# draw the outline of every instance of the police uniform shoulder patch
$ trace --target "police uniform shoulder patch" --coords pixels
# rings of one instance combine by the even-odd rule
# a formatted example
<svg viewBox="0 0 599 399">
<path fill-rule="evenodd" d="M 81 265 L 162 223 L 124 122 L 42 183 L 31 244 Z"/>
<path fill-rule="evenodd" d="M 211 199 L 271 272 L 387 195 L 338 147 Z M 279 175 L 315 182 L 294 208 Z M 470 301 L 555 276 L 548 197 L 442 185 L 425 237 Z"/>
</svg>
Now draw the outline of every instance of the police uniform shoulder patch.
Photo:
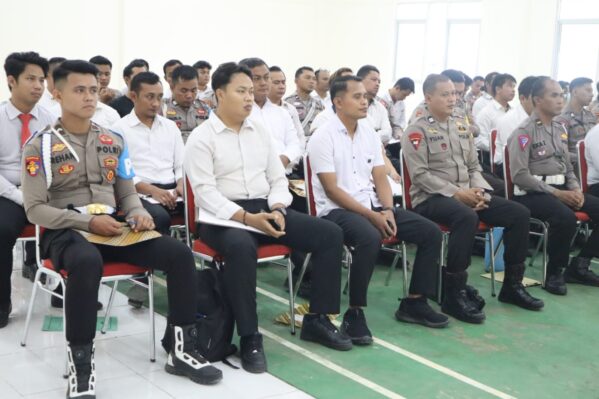
<svg viewBox="0 0 599 399">
<path fill-rule="evenodd" d="M 111 156 L 104 158 L 103 163 L 104 167 L 111 169 L 116 169 L 118 165 L 118 160 L 114 157 L 109 157 Z"/>
<path fill-rule="evenodd" d="M 105 176 L 107 181 L 108 182 L 110 183 L 114 181 L 115 175 L 115 174 L 114 170 L 111 169 L 107 171 Z"/>
<path fill-rule="evenodd" d="M 418 150 L 419 146 L 422 141 L 423 137 L 423 133 L 416 131 L 415 131 L 408 134 L 409 141 L 411 142 L 415 150 Z"/>
<path fill-rule="evenodd" d="M 62 175 L 69 174 L 75 169 L 73 164 L 65 164 L 60 167 L 58 172 Z"/>
<path fill-rule="evenodd" d="M 29 175 L 33 177 L 37 176 L 39 170 L 41 165 L 41 161 L 39 156 L 30 156 L 25 158 L 25 167 Z"/>
<path fill-rule="evenodd" d="M 520 134 L 518 137 L 518 142 L 521 149 L 523 151 L 525 150 L 530 141 L 530 137 L 526 134 Z"/>
<path fill-rule="evenodd" d="M 99 139 L 102 144 L 111 145 L 113 144 L 113 138 L 110 136 L 106 134 L 100 134 Z"/>
<path fill-rule="evenodd" d="M 62 143 L 57 143 L 53 145 L 52 144 L 51 151 L 53 153 L 60 152 L 66 149 L 66 145 Z"/>
</svg>

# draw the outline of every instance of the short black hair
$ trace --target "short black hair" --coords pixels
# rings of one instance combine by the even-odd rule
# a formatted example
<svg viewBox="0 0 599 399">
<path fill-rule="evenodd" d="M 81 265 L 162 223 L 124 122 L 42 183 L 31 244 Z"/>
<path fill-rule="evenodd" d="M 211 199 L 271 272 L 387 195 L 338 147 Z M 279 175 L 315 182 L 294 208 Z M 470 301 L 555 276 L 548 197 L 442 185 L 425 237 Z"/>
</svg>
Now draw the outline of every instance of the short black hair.
<svg viewBox="0 0 599 399">
<path fill-rule="evenodd" d="M 61 81 L 66 80 L 69 75 L 73 73 L 86 74 L 90 74 L 95 77 L 98 75 L 99 71 L 96 65 L 84 60 L 68 60 L 63 62 L 54 70 L 52 74 L 55 86 Z"/>
<path fill-rule="evenodd" d="M 206 61 L 202 60 L 200 60 L 193 64 L 193 68 L 198 69 L 207 69 L 211 70 L 212 69 L 212 65 Z"/>
<path fill-rule="evenodd" d="M 541 97 L 544 95 L 546 88 L 546 82 L 554 80 L 547 76 L 538 76 L 536 80 L 533 82 L 531 90 L 531 94 L 533 105 L 536 106 L 536 103 L 534 99 L 536 97 Z"/>
<path fill-rule="evenodd" d="M 183 65 L 183 64 L 180 60 L 176 59 L 169 59 L 163 66 L 163 72 L 166 77 L 166 69 L 169 67 L 176 65 Z"/>
<path fill-rule="evenodd" d="M 160 83 L 160 77 L 156 74 L 152 72 L 141 72 L 132 78 L 130 86 L 130 90 L 139 94 L 140 89 L 142 84 L 146 84 L 153 85 Z"/>
<path fill-rule="evenodd" d="M 465 83 L 464 73 L 454 69 L 448 69 L 441 72 L 441 75 L 443 75 L 447 77 L 454 83 Z"/>
<path fill-rule="evenodd" d="M 362 78 L 357 76 L 351 75 L 347 75 L 338 77 L 333 80 L 330 85 L 330 91 L 331 101 L 335 100 L 334 99 L 347 91 L 348 82 L 352 81 L 357 82 L 361 82 Z M 335 105 L 333 103 L 333 109 L 336 113 Z"/>
<path fill-rule="evenodd" d="M 485 76 L 485 84 L 487 84 L 491 85 L 495 76 L 499 74 L 499 73 L 494 71 L 489 73 Z"/>
<path fill-rule="evenodd" d="M 49 68 L 49 64 L 47 60 L 36 52 L 13 52 L 5 58 L 4 69 L 7 77 L 12 75 L 16 80 L 22 74 L 28 64 L 38 65 L 42 70 L 45 76 L 47 76 Z"/>
<path fill-rule="evenodd" d="M 173 85 L 180 81 L 187 81 L 195 79 L 198 79 L 198 74 L 196 69 L 191 66 L 187 65 L 181 65 L 173 70 L 171 79 Z"/>
<path fill-rule="evenodd" d="M 561 80 L 557 82 L 558 83 L 562 89 L 562 90 L 567 91 L 569 88 L 569 82 Z"/>
<path fill-rule="evenodd" d="M 307 70 L 313 72 L 314 72 L 314 69 L 312 67 L 306 66 L 301 66 L 303 67 L 298 68 L 295 73 L 295 79 L 299 78 L 302 74 L 303 72 Z"/>
<path fill-rule="evenodd" d="M 497 74 L 494 78 L 492 84 L 492 95 L 495 96 L 498 88 L 502 87 L 505 83 L 510 82 L 516 83 L 516 79 L 511 75 L 509 74 L 505 74 L 501 73 L 503 74 Z"/>
<path fill-rule="evenodd" d="M 465 81 L 465 85 L 467 86 L 471 86 L 473 82 L 473 79 L 469 76 L 463 72 L 461 73 L 463 74 Z"/>
<path fill-rule="evenodd" d="M 360 67 L 356 74 L 356 76 L 363 78 L 364 78 L 371 72 L 373 72 L 380 73 L 378 69 L 375 66 L 371 65 L 365 65 L 361 67 Z"/>
<path fill-rule="evenodd" d="M 252 80 L 252 75 L 250 70 L 246 66 L 240 65 L 234 62 L 228 62 L 220 65 L 218 67 L 215 71 L 212 76 L 212 80 L 211 85 L 214 92 L 218 89 L 222 88 L 224 89 L 230 82 L 233 76 L 233 75 L 241 73 L 246 75 Z"/>
<path fill-rule="evenodd" d="M 149 64 L 143 59 L 134 59 L 124 68 L 123 73 L 123 77 L 127 77 L 127 78 L 131 76 L 133 72 L 133 68 L 140 68 L 144 67 L 149 70 Z"/>
<path fill-rule="evenodd" d="M 474 82 L 479 81 L 483 81 L 484 83 L 485 78 L 479 75 L 478 75 L 474 77 L 473 80 Z"/>
<path fill-rule="evenodd" d="M 269 72 L 280 72 L 284 74 L 284 72 L 282 70 L 279 66 L 272 66 L 269 68 Z"/>
<path fill-rule="evenodd" d="M 330 72 L 326 69 L 321 69 L 323 68 L 316 70 L 315 73 L 316 78 L 318 79 L 321 72 Z"/>
<path fill-rule="evenodd" d="M 526 76 L 520 83 L 518 87 L 518 90 L 519 96 L 525 96 L 523 97 L 528 98 L 531 96 L 532 92 L 532 88 L 534 83 L 537 79 L 537 76 Z"/>
<path fill-rule="evenodd" d="M 442 74 L 429 74 L 426 78 L 423 83 L 423 93 L 426 94 L 430 94 L 434 92 L 438 83 L 445 82 L 449 82 L 450 78 L 446 75 Z"/>
<path fill-rule="evenodd" d="M 413 80 L 411 78 L 407 77 L 403 77 L 403 78 L 398 79 L 394 85 L 394 87 L 397 87 L 401 90 L 410 90 L 412 93 L 415 92 L 415 84 Z"/>
<path fill-rule="evenodd" d="M 584 77 L 579 77 L 572 80 L 569 85 L 569 90 L 571 94 L 573 92 L 572 91 L 578 87 L 588 84 L 592 84 L 593 83 L 592 79 Z"/>
<path fill-rule="evenodd" d="M 68 59 L 64 58 L 66 57 L 62 57 L 58 56 L 59 57 L 52 57 L 48 60 L 49 68 L 49 69 L 53 69 L 56 65 L 60 64 Z"/>
<path fill-rule="evenodd" d="M 113 65 L 111 61 L 107 58 L 103 56 L 99 55 L 98 55 L 91 58 L 90 58 L 89 62 L 96 65 L 108 65 L 111 69 Z"/>
<path fill-rule="evenodd" d="M 237 64 L 245 66 L 250 70 L 256 67 L 263 65 L 267 67 L 268 69 L 268 66 L 265 61 L 259 58 L 255 57 L 252 57 L 248 58 L 244 58 Z"/>
</svg>

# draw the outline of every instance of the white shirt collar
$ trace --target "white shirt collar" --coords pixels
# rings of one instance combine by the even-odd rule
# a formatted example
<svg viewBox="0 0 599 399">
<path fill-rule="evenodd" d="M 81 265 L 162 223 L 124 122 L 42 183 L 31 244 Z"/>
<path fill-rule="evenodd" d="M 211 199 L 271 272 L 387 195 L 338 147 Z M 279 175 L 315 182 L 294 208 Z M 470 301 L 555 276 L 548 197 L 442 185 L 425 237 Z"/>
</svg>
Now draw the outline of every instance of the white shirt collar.
<svg viewBox="0 0 599 399">
<path fill-rule="evenodd" d="M 6 111 L 9 118 L 9 119 L 13 120 L 23 113 L 15 107 L 11 100 L 9 100 L 5 103 L 7 103 L 6 107 Z M 39 113 L 38 106 L 37 103 L 29 113 L 30 114 L 36 119 L 39 119 Z"/>
<path fill-rule="evenodd" d="M 216 112 L 210 112 L 210 114 L 207 122 L 210 123 L 216 134 L 222 133 L 228 130 L 233 132 L 233 130 L 227 127 L 223 122 L 217 115 Z M 249 117 L 249 115 L 244 121 L 241 127 L 240 132 L 247 128 L 254 130 L 254 126 Z"/>
</svg>

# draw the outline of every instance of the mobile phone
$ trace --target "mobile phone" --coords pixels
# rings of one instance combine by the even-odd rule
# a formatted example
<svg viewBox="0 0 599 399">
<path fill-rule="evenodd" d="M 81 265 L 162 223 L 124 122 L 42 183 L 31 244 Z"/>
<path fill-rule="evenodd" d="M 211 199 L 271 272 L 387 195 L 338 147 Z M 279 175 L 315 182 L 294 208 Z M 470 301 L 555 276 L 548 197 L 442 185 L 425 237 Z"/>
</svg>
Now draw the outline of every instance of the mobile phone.
<svg viewBox="0 0 599 399">
<path fill-rule="evenodd" d="M 269 224 L 277 231 L 282 231 L 281 226 L 272 219 L 268 219 Z"/>
</svg>

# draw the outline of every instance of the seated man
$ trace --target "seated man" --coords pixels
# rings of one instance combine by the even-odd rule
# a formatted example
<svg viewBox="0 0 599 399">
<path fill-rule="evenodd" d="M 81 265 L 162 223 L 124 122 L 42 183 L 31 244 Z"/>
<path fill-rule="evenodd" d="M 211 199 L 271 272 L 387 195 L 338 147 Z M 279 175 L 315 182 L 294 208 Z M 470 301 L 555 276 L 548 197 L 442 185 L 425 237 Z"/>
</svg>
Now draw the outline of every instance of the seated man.
<svg viewBox="0 0 599 399">
<path fill-rule="evenodd" d="M 202 212 L 212 213 L 219 219 L 236 221 L 260 230 L 263 235 L 240 228 L 203 224 L 199 225 L 199 237 L 225 257 L 224 280 L 225 288 L 234 316 L 240 341 L 240 353 L 243 369 L 255 373 L 265 372 L 267 368 L 256 312 L 256 285 L 257 245 L 264 243 L 280 243 L 301 251 L 312 253 L 312 285 L 310 305 L 311 314 L 304 316 L 301 338 L 340 350 L 352 349 L 352 342 L 346 335 L 339 332 L 326 315 L 339 313 L 340 301 L 340 281 L 342 249 L 342 231 L 333 223 L 315 218 L 287 208 L 292 201 L 284 169 L 270 134 L 264 127 L 248 118 L 252 110 L 254 100 L 251 73 L 247 68 L 233 63 L 224 63 L 213 73 L 212 86 L 219 104 L 207 121 L 192 132 L 185 149 L 184 166 L 195 196 L 196 204 Z"/>
<path fill-rule="evenodd" d="M 511 176 L 514 184 L 514 199 L 528 207 L 532 216 L 549 224 L 549 228 L 547 277 L 544 288 L 552 294 L 563 295 L 567 293 L 566 282 L 599 286 L 599 277 L 589 269 L 591 259 L 599 255 L 599 230 L 595 229 L 577 256 L 572 259 L 568 266 L 570 244 L 575 233 L 577 221 L 575 211 L 586 212 L 593 221 L 599 220 L 599 199 L 591 195 L 582 193 L 579 182 L 574 173 L 568 149 L 568 136 L 563 125 L 552 119 L 561 113 L 563 106 L 563 92 L 558 82 L 547 77 L 539 77 L 534 83 L 532 89 L 533 112 L 528 119 L 524 121 L 508 140 L 508 146 Z M 565 275 L 561 272 L 566 266 Z"/>
<path fill-rule="evenodd" d="M 32 134 L 55 122 L 55 117 L 38 103 L 44 89 L 44 82 L 48 69 L 48 61 L 35 52 L 11 53 L 6 59 L 4 66 L 10 91 L 10 99 L 0 104 L 0 216 L 0 276 L 0 328 L 7 326 L 12 308 L 11 299 L 11 277 L 13 269 L 13 247 L 28 222 L 23 206 L 23 195 L 21 189 L 21 167 L 22 147 Z M 36 272 L 35 246 L 33 242 L 28 242 L 26 248 L 26 257 L 22 275 L 33 280 Z"/>
<path fill-rule="evenodd" d="M 400 239 L 416 243 L 418 247 L 409 295 L 402 300 L 395 315 L 398 320 L 439 328 L 448 325 L 448 319 L 445 315 L 437 313 L 427 304 L 426 294 L 435 292 L 430 284 L 435 282 L 442 237 L 440 230 L 435 224 L 412 212 L 394 207 L 391 190 L 386 175 L 379 136 L 366 120 L 370 100 L 361 78 L 353 76 L 343 76 L 332 81 L 330 92 L 335 116 L 312 135 L 308 148 L 313 178 L 314 196 L 318 215 L 339 225 L 343 231 L 345 244 L 353 248 L 349 288 L 349 308 L 344 315 L 341 330 L 350 336 L 354 344 L 365 345 L 372 343 L 372 335 L 367 325 L 363 310 L 367 303 L 367 289 L 383 239 L 395 236 Z"/>
<path fill-rule="evenodd" d="M 127 142 L 133 167 L 136 175 L 133 179 L 137 192 L 146 197 L 141 199 L 142 206 L 150 213 L 156 226 L 156 230 L 165 235 L 169 235 L 171 222 L 171 215 L 182 212 L 182 202 L 177 203 L 177 197 L 183 197 L 182 167 L 184 147 L 181 135 L 175 123 L 158 114 L 160 110 L 163 91 L 159 76 L 151 72 L 142 72 L 133 78 L 130 87 L 130 94 L 134 104 L 134 110 L 111 127 L 113 131 L 124 136 Z"/>
<path fill-rule="evenodd" d="M 95 398 L 94 338 L 96 327 L 96 304 L 104 261 L 118 261 L 165 271 L 167 275 L 170 328 L 174 338 L 165 369 L 171 374 L 188 376 L 193 381 L 204 384 L 213 384 L 222 379 L 222 372 L 209 364 L 195 349 L 196 285 L 195 266 L 192 254 L 184 244 L 165 236 L 122 247 L 92 244 L 75 230 L 82 230 L 104 236 L 121 235 L 123 225 L 113 217 L 117 206 L 124 212 L 127 222 L 136 231 L 153 230 L 154 224 L 150 216 L 142 207 L 132 181 L 133 173 L 124 138 L 91 122 L 98 98 L 97 67 L 85 61 L 66 61 L 54 71 L 55 90 L 53 95 L 61 105 L 62 116 L 59 122 L 35 135 L 24 147 L 22 176 L 24 204 L 28 219 L 46 229 L 41 236 L 40 247 L 42 257 L 50 259 L 56 268 L 65 270 L 68 274 L 65 293 L 66 337 L 68 344 L 68 368 L 69 372 L 67 398 Z M 103 208 L 103 214 L 91 214 L 90 203 Z"/>
<path fill-rule="evenodd" d="M 589 131 L 584 139 L 585 145 L 585 158 L 587 162 L 588 168 L 587 185 L 588 183 L 588 192 L 594 196 L 599 197 L 599 125 L 597 125 Z"/>
<path fill-rule="evenodd" d="M 484 301 L 467 286 L 467 269 L 471 261 L 471 253 L 480 220 L 494 226 L 505 227 L 504 241 L 505 245 L 505 279 L 499 297 L 500 301 L 514 304 L 526 309 L 539 310 L 544 306 L 543 302 L 530 296 L 522 284 L 528 239 L 530 214 L 525 207 L 501 197 L 490 195 L 491 186 L 483 179 L 472 137 L 465 122 L 452 114 L 456 99 L 454 86 L 447 76 L 431 74 L 427 77 L 423 85 L 426 105 L 424 114 L 407 128 L 402 138 L 402 147 L 412 184 L 410 192 L 415 211 L 437 223 L 448 226 L 450 231 L 442 310 L 460 320 L 472 323 L 482 323 L 485 318 L 482 308 Z"/>
</svg>

